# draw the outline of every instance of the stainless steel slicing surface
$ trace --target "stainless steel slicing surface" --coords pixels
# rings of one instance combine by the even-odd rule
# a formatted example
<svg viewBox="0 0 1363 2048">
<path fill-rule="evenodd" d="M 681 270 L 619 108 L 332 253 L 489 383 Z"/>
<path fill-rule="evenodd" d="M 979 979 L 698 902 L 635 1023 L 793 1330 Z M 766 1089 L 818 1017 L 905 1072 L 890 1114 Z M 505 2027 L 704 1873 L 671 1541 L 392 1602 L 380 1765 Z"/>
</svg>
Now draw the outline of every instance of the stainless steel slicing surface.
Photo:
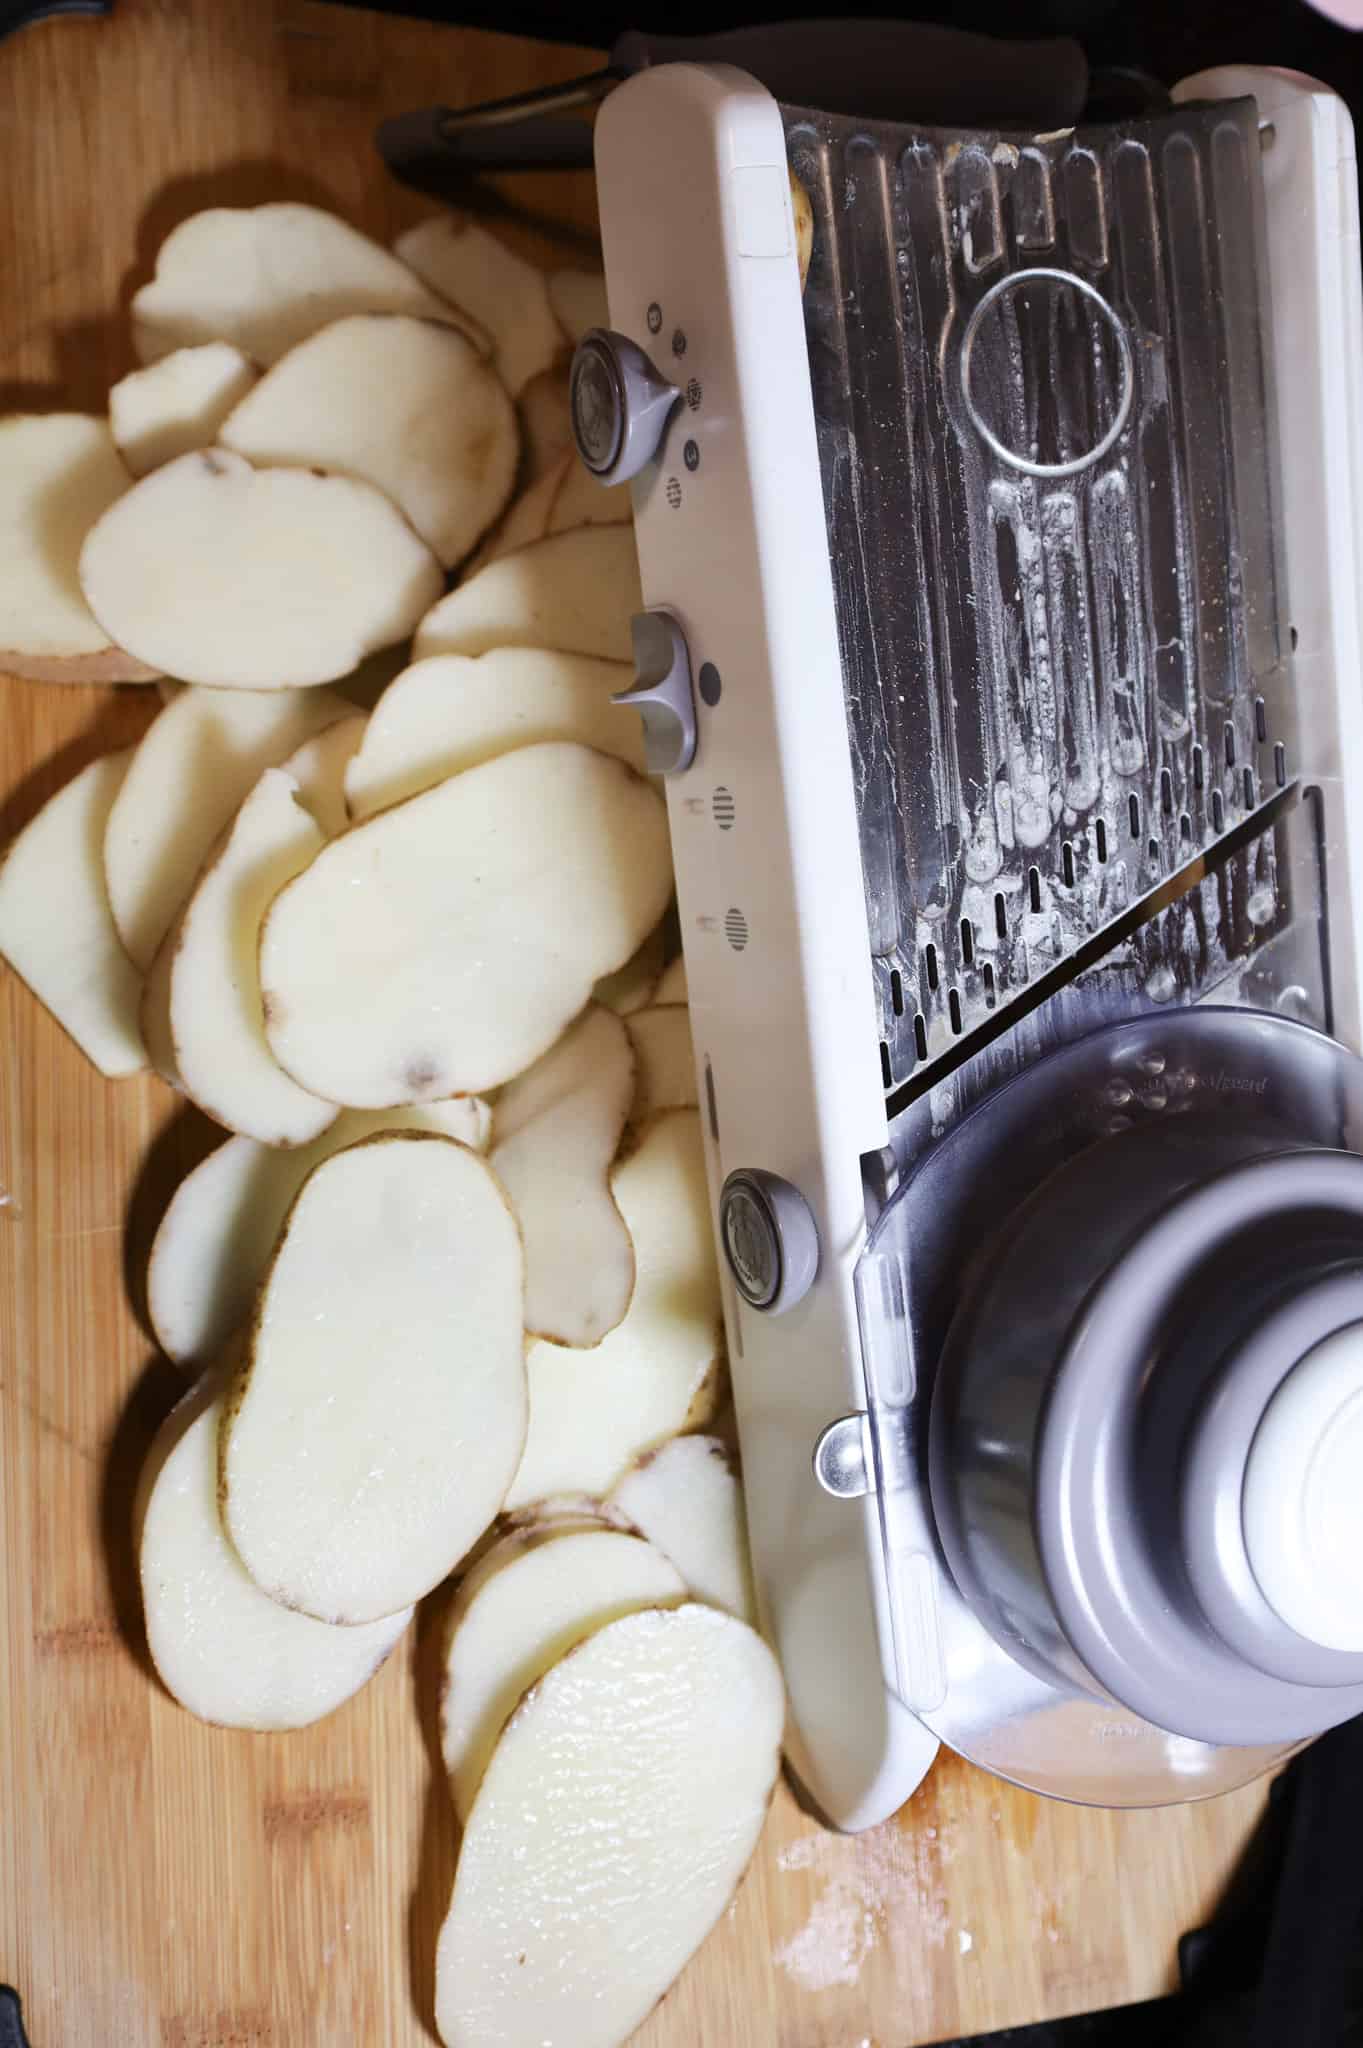
<svg viewBox="0 0 1363 2048">
<path fill-rule="evenodd" d="M 1294 773 L 1289 637 L 1275 561 L 1272 405 L 1266 382 L 1257 121 L 1248 100 L 1054 137 L 914 131 L 785 109 L 790 160 L 814 207 L 815 233 L 805 312 L 858 800 L 868 921 L 888 1092 L 919 1086 L 1142 903 L 1277 798 Z M 1286 916 L 1272 833 L 1249 833 L 1224 889 L 1225 929 L 1204 889 L 1125 951 L 1157 1001 L 1202 995 L 1279 929 Z"/>
</svg>

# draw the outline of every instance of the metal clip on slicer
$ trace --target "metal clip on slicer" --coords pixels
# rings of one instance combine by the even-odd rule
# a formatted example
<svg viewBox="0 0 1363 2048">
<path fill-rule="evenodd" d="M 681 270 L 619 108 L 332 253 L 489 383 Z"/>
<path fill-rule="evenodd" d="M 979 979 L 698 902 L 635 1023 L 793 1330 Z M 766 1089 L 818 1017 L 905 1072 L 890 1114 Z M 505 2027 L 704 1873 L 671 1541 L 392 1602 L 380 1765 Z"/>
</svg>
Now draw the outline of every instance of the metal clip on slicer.
<svg viewBox="0 0 1363 2048">
<path fill-rule="evenodd" d="M 1243 1783 L 1311 1735 L 1363 1710 L 1363 810 L 1363 689 L 1359 615 L 1363 349 L 1354 141 L 1341 103 L 1296 75 L 1224 70 L 1186 81 L 1162 115 L 1063 133 L 934 131 L 789 107 L 728 66 L 660 64 L 621 84 L 598 115 L 596 153 L 612 329 L 587 338 L 573 366 L 579 451 L 602 477 L 632 476 L 643 587 L 637 702 L 667 793 L 754 1554 L 766 1621 L 789 1680 L 794 1765 L 833 1821 L 858 1829 L 899 1806 L 943 1743 L 1035 1791 L 1111 1806 L 1173 1802 Z M 813 259 L 801 294 L 791 180 L 813 208 Z"/>
</svg>

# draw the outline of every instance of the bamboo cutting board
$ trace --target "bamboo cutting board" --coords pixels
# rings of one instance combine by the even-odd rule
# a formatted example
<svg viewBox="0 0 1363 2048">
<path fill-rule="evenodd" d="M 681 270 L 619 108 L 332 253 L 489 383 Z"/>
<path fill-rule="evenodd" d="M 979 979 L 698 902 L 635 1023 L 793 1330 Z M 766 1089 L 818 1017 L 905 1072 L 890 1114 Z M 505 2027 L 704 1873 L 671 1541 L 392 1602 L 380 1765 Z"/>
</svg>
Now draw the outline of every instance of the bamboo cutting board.
<svg viewBox="0 0 1363 2048">
<path fill-rule="evenodd" d="M 365 1692 L 316 1730 L 262 1738 L 203 1727 L 173 1705 L 149 1675 L 129 1532 L 132 1491 L 147 1442 L 183 1385 L 145 1335 L 143 1281 L 149 1240 L 176 1180 L 217 1138 L 156 1081 L 102 1082 L 8 973 L 0 972 L 0 1977 L 20 1988 L 33 2048 L 412 2048 L 430 2040 L 434 1941 L 452 1881 L 455 1841 L 437 1761 L 432 1659 L 440 1601 Z M 375 117 L 442 97 L 456 103 L 500 96 L 588 68 L 589 54 L 287 0 L 122 0 L 112 22 L 51 21 L 0 47 L 0 408 L 102 407 L 109 383 L 131 365 L 125 306 L 165 232 L 197 207 L 286 196 L 317 200 L 385 238 L 425 209 L 388 182 L 370 144 Z M 1155 1994 L 1171 1986 L 1176 1936 L 1206 1918 L 1260 1807 L 1256 1790 L 1168 1814 L 1112 1816 L 1048 1805 L 946 1759 L 895 1821 L 857 1841 L 825 1834 L 782 1789 L 758 1859 L 729 1915 L 639 2036 L 643 2048 L 893 2048 Z M 86 759 L 136 738 L 155 710 L 154 692 L 46 688 L 0 678 L 0 843 Z M 594 220 L 589 178 L 504 180 L 508 227 L 528 252 L 572 262 Z"/>
</svg>

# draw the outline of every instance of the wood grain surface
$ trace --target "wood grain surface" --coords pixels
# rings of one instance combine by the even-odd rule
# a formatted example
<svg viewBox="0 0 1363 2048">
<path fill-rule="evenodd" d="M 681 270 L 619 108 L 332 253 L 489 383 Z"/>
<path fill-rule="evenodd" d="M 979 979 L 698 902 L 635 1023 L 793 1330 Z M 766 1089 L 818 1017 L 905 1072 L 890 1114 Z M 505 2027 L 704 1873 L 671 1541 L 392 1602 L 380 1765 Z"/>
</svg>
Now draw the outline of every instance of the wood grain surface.
<svg viewBox="0 0 1363 2048">
<path fill-rule="evenodd" d="M 22 1991 L 33 2048 L 403 2048 L 430 2040 L 434 1938 L 448 1897 L 457 1842 L 436 1760 L 432 1658 L 440 1597 L 369 1689 L 316 1730 L 261 1738 L 203 1727 L 171 1703 L 147 1669 L 130 1535 L 131 1494 L 146 1443 L 183 1384 L 147 1338 L 143 1292 L 148 1242 L 176 1180 L 217 1138 L 156 1081 L 103 1082 L 6 970 L 0 973 L 0 1975 Z M 387 180 L 370 144 L 375 117 L 441 97 L 457 103 L 508 93 L 585 69 L 590 54 L 286 0 L 121 0 L 112 22 L 50 21 L 0 46 L 0 408 L 102 407 L 110 381 L 131 365 L 125 306 L 166 231 L 199 206 L 289 196 L 313 199 L 386 236 L 428 209 Z M 637 2039 L 648 2048 L 893 2048 L 1157 1993 L 1171 1985 L 1177 1934 L 1206 1917 L 1259 1810 L 1256 1790 L 1167 1814 L 1114 1816 L 1047 1805 L 948 1758 L 894 1822 L 857 1841 L 828 1835 L 782 1789 L 759 1856 L 732 1910 Z M 0 678 L 0 843 L 86 759 L 137 736 L 156 709 L 151 690 L 54 689 Z M 528 252 L 572 261 L 593 221 L 589 178 L 504 180 L 500 221 Z"/>
</svg>

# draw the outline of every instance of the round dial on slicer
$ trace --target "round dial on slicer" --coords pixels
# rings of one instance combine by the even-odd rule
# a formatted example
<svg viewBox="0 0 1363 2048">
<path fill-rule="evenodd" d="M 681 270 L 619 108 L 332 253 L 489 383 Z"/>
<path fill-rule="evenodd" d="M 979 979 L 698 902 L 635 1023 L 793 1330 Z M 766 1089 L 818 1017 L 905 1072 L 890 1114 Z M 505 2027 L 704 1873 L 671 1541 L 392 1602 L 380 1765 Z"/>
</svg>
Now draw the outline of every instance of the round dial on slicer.
<svg viewBox="0 0 1363 2048">
<path fill-rule="evenodd" d="M 661 448 L 672 413 L 683 397 L 681 391 L 663 375 L 639 346 L 624 335 L 606 329 L 592 329 L 580 341 L 573 360 L 570 383 L 572 426 L 578 452 L 587 469 L 604 484 L 622 483 L 639 473 Z"/>
</svg>

